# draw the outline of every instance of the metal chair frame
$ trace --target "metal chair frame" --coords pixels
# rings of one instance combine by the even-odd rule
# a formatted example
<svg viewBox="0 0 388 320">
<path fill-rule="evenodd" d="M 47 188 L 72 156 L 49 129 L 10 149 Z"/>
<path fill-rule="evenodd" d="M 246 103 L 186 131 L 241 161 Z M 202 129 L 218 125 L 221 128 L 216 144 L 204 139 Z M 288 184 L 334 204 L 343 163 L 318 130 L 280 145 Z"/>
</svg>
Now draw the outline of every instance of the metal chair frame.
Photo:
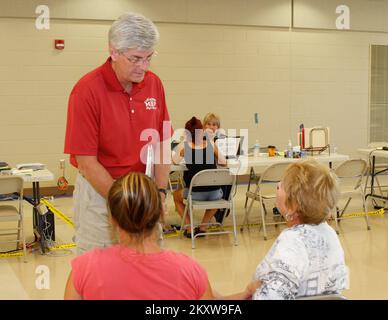
<svg viewBox="0 0 388 320">
<path fill-rule="evenodd" d="M 247 198 L 251 199 L 249 206 L 245 211 L 245 217 L 243 225 L 240 227 L 242 232 L 246 224 L 249 228 L 249 217 L 254 201 L 258 201 L 260 204 L 259 209 L 261 220 L 261 225 L 263 228 L 264 240 L 267 240 L 267 236 L 266 225 L 272 225 L 285 224 L 286 222 L 284 221 L 266 222 L 265 216 L 267 213 L 265 206 L 264 201 L 271 200 L 276 198 L 276 192 L 268 194 L 263 192 L 262 187 L 265 184 L 271 184 L 275 185 L 280 181 L 283 175 L 287 168 L 291 164 L 288 162 L 282 162 L 278 163 L 275 163 L 266 168 L 261 175 L 254 192 L 248 191 L 246 193 Z"/>
<path fill-rule="evenodd" d="M 338 178 L 343 181 L 348 180 L 355 180 L 354 186 L 351 186 L 351 189 L 344 190 L 344 188 L 340 187 L 341 190 L 340 193 L 341 198 L 347 197 L 348 198 L 343 208 L 341 209 L 337 206 L 337 213 L 335 216 L 337 230 L 336 230 L 338 234 L 338 223 L 343 215 L 354 195 L 358 195 L 362 198 L 364 217 L 368 230 L 371 230 L 369 223 L 365 197 L 365 191 L 363 187 L 362 181 L 368 168 L 366 160 L 360 159 L 350 159 L 352 160 L 347 160 L 341 163 L 334 171 Z"/>
<path fill-rule="evenodd" d="M 23 200 L 23 190 L 24 182 L 22 177 L 16 176 L 0 176 L 0 194 L 18 194 L 18 206 L 0 204 L 0 222 L 18 221 L 17 228 L 4 228 L 0 229 L 0 236 L 4 236 L 17 235 L 17 240 L 12 240 L 0 241 L 2 243 L 11 243 L 16 242 L 16 250 L 20 249 L 19 248 L 18 244 L 22 242 L 22 246 L 24 255 L 24 262 L 27 262 L 26 255 L 27 255 L 26 248 L 24 225 Z M 8 232 L 16 230 L 18 232 Z"/>
<path fill-rule="evenodd" d="M 190 184 L 184 212 L 181 224 L 181 236 L 187 224 L 184 224 L 187 213 L 189 213 L 192 245 L 192 249 L 195 249 L 195 238 L 200 235 L 205 235 L 228 234 L 232 233 L 234 237 L 234 245 L 238 245 L 237 238 L 237 231 L 235 211 L 233 196 L 236 185 L 236 176 L 231 174 L 230 169 L 207 169 L 199 172 L 193 177 Z M 193 211 L 197 209 L 205 210 L 208 209 L 230 209 L 233 223 L 233 231 L 202 232 L 194 235 L 194 228 Z M 225 185 L 231 185 L 232 187 L 228 200 L 223 199 L 212 201 L 198 201 L 192 199 L 192 192 L 193 187 L 204 186 L 223 186 Z M 211 222 L 207 225 L 217 225 L 223 227 L 220 223 Z"/>
</svg>

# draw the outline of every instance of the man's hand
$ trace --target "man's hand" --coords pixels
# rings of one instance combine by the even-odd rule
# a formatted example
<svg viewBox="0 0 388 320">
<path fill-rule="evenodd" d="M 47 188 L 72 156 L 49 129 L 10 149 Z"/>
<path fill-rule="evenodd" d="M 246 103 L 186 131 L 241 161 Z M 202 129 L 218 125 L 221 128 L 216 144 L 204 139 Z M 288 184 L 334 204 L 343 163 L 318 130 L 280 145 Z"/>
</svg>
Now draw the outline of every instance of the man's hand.
<svg viewBox="0 0 388 320">
<path fill-rule="evenodd" d="M 78 168 L 81 173 L 84 177 L 92 186 L 102 197 L 107 198 L 108 192 L 114 181 L 114 180 L 107 170 L 101 165 L 96 156 L 86 156 L 76 155 L 76 160 L 78 164 Z"/>
<path fill-rule="evenodd" d="M 244 291 L 238 293 L 225 296 L 222 295 L 214 289 L 211 289 L 211 291 L 212 299 L 221 300 L 246 300 L 250 299 L 257 289 L 261 286 L 261 282 L 258 280 L 254 280 L 249 283 Z"/>
</svg>

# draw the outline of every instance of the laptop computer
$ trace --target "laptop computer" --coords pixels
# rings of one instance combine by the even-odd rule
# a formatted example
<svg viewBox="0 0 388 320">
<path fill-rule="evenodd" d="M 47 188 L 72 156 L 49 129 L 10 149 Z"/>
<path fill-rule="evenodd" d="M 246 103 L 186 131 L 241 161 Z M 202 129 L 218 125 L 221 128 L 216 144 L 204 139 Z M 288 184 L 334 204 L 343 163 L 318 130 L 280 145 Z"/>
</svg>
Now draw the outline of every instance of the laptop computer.
<svg viewBox="0 0 388 320">
<path fill-rule="evenodd" d="M 226 136 L 216 140 L 216 144 L 220 153 L 222 153 L 226 159 L 232 159 L 236 158 L 240 155 L 242 154 L 242 145 L 244 137 L 242 136 Z"/>
</svg>

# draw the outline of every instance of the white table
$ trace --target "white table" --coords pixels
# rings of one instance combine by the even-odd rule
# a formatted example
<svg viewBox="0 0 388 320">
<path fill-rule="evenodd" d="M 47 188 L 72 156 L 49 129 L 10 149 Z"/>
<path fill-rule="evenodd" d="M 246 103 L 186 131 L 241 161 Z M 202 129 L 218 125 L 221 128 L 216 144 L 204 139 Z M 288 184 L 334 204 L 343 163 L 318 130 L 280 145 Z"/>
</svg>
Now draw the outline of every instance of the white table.
<svg viewBox="0 0 388 320">
<path fill-rule="evenodd" d="M 306 156 L 302 158 L 288 158 L 276 156 L 277 157 L 270 157 L 266 154 L 262 154 L 258 157 L 239 157 L 239 159 L 228 160 L 228 165 L 232 170 L 235 169 L 238 171 L 235 171 L 237 175 L 243 175 L 249 173 L 250 168 L 264 168 L 269 166 L 275 163 L 291 163 L 306 159 L 313 159 L 317 161 L 323 163 L 327 163 L 331 168 L 333 162 L 341 162 L 349 159 L 349 155 L 333 154 L 326 154 L 310 156 Z"/>
<path fill-rule="evenodd" d="M 249 156 L 241 156 L 237 159 L 231 159 L 227 160 L 227 167 L 231 169 L 231 171 L 237 175 L 244 175 L 249 174 L 250 168 L 265 168 L 275 163 L 283 162 L 288 163 L 296 162 L 305 159 L 314 159 L 319 162 L 323 163 L 327 163 L 331 167 L 333 162 L 341 162 L 345 161 L 349 159 L 349 155 L 337 154 L 326 154 L 310 156 L 306 156 L 302 158 L 286 158 L 277 156 L 275 157 L 268 157 L 267 152 L 257 157 Z M 171 171 L 182 171 L 187 170 L 183 162 L 182 164 L 176 165 L 171 165 Z"/>
<path fill-rule="evenodd" d="M 388 158 L 388 151 L 384 150 L 378 150 L 374 148 L 361 148 L 357 150 L 360 154 L 369 155 L 367 156 L 372 156 L 380 158 Z"/>
<path fill-rule="evenodd" d="M 388 151 L 384 150 L 378 150 L 374 148 L 361 148 L 357 150 L 360 154 L 367 155 L 369 160 L 371 164 L 371 170 L 370 172 L 371 176 L 370 193 L 366 195 L 366 199 L 369 197 L 378 199 L 388 201 L 388 197 L 384 197 L 383 195 L 378 195 L 374 194 L 374 182 L 375 178 L 377 175 L 382 173 L 388 171 L 388 167 L 384 166 L 380 171 L 376 171 L 376 158 L 388 158 Z"/>
<path fill-rule="evenodd" d="M 16 174 L 21 176 L 25 182 L 40 183 L 38 182 L 45 181 L 53 181 L 54 179 L 54 174 L 50 171 L 48 169 L 44 169 L 42 170 L 37 170 L 30 172 L 22 174 Z"/>
</svg>

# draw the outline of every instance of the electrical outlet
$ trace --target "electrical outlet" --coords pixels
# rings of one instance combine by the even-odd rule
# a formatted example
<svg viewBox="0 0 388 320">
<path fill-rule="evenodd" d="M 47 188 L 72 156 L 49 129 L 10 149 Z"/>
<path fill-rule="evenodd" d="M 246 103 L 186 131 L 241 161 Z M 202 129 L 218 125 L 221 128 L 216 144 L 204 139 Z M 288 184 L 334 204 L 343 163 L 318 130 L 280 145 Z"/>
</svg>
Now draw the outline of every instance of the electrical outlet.
<svg viewBox="0 0 388 320">
<path fill-rule="evenodd" d="M 61 159 L 60 162 L 60 169 L 64 169 L 65 167 L 65 159 Z"/>
</svg>

